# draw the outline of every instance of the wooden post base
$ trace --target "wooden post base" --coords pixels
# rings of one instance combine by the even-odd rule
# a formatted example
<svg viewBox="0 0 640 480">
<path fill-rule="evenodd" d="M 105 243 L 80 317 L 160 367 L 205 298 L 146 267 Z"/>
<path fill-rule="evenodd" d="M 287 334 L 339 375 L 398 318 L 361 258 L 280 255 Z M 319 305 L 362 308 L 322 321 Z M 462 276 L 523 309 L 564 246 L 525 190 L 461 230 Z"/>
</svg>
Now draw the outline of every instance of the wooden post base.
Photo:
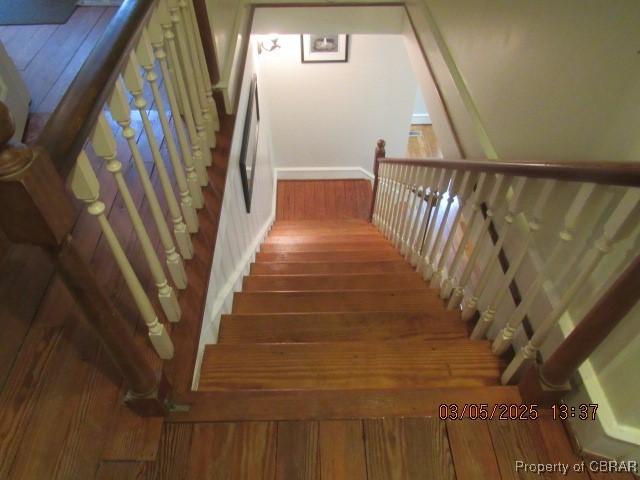
<svg viewBox="0 0 640 480">
<path fill-rule="evenodd" d="M 524 374 L 518 384 L 519 389 L 523 402 L 529 404 L 534 403 L 544 407 L 550 407 L 560 401 L 562 397 L 566 395 L 571 389 L 569 382 L 560 386 L 552 386 L 545 383 L 540 373 L 540 369 L 538 365 L 533 365 Z"/>
<path fill-rule="evenodd" d="M 158 383 L 158 387 L 150 393 L 146 395 L 138 395 L 129 390 L 125 396 L 124 401 L 127 406 L 136 414 L 143 417 L 165 417 L 169 412 L 171 387 L 165 375 L 161 371 Z"/>
</svg>

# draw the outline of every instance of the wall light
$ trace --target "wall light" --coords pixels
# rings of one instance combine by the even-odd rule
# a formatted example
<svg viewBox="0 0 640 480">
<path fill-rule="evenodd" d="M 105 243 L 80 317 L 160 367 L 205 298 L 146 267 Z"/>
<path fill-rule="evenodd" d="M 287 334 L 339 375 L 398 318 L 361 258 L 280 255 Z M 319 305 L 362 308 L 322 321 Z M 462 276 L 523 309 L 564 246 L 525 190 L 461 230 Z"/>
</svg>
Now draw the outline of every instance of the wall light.
<svg viewBox="0 0 640 480">
<path fill-rule="evenodd" d="M 258 42 L 258 53 L 260 54 L 264 51 L 269 52 L 282 47 L 278 44 L 279 38 L 277 34 L 271 34 L 264 37 L 267 37 Z"/>
</svg>

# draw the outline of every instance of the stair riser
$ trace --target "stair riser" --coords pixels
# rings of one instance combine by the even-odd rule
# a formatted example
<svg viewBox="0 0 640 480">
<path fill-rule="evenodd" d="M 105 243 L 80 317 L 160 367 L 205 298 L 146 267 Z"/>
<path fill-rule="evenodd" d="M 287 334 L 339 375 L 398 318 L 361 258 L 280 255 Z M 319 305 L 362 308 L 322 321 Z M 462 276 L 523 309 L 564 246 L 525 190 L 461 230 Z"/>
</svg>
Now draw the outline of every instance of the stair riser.
<svg viewBox="0 0 640 480">
<path fill-rule="evenodd" d="M 415 272 L 404 274 L 358 275 L 332 275 L 320 276 L 316 275 L 310 276 L 299 275 L 283 276 L 268 275 L 262 276 L 253 275 L 244 278 L 243 291 L 301 291 L 324 290 L 387 290 L 410 289 L 428 289 L 425 283 Z"/>
<path fill-rule="evenodd" d="M 366 251 L 355 251 L 347 252 L 343 251 L 335 252 L 296 252 L 288 253 L 260 252 L 256 254 L 256 262 L 349 262 L 382 261 L 400 261 L 402 258 L 396 250 L 389 248 L 384 250 Z"/>
<path fill-rule="evenodd" d="M 250 274 L 263 275 L 313 274 L 364 274 L 371 273 L 375 274 L 382 273 L 414 272 L 413 268 L 408 264 L 403 261 L 391 261 L 387 262 L 355 262 L 333 263 L 255 263 L 250 266 Z"/>
<path fill-rule="evenodd" d="M 260 251 L 267 253 L 282 253 L 305 252 L 348 252 L 371 251 L 387 251 L 394 250 L 387 243 L 376 241 L 362 241 L 364 242 L 341 243 L 311 243 L 289 244 L 279 243 L 263 244 Z"/>
</svg>

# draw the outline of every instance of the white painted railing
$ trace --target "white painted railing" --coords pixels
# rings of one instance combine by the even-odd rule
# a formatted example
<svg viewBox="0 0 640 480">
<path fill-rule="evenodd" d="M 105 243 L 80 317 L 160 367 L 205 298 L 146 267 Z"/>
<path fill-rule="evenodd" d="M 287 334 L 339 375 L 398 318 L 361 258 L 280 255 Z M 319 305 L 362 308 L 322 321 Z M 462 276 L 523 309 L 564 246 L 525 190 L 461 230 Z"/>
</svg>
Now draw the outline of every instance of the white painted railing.
<svg viewBox="0 0 640 480">
<path fill-rule="evenodd" d="M 158 355 L 164 359 L 172 358 L 174 351 L 172 342 L 128 258 L 100 200 L 101 187 L 89 157 L 92 150 L 112 175 L 127 212 L 155 286 L 155 291 L 164 317 L 170 322 L 179 322 L 181 313 L 175 290 L 188 288 L 183 260 L 194 256 L 191 235 L 199 229 L 197 211 L 204 206 L 202 188 L 208 184 L 207 166 L 211 164 L 210 148 L 215 146 L 219 122 L 192 2 L 187 0 L 158 0 L 140 28 L 129 52 L 124 52 L 125 60 L 120 74 L 116 76 L 102 113 L 98 115 L 88 143 L 81 152 L 69 178 L 70 187 L 77 198 L 87 203 L 87 211 L 96 218 L 139 311 L 147 326 L 150 340 Z M 156 252 L 149 232 L 131 192 L 142 189 L 161 248 L 161 256 Z M 138 178 L 133 180 L 122 167 L 128 165 L 130 154 Z M 117 135 L 122 135 L 129 152 L 118 148 Z M 154 187 L 148 170 L 154 169 L 160 188 Z M 167 218 L 161 205 L 161 199 L 167 204 Z M 160 148 L 164 141 L 166 154 Z"/>
<path fill-rule="evenodd" d="M 568 312 L 574 320 L 586 314 L 604 291 L 637 256 L 640 250 L 640 170 L 629 164 L 546 164 L 431 159 L 421 160 L 385 159 L 376 151 L 377 173 L 372 221 L 439 293 L 449 309 L 461 309 L 462 320 L 476 322 L 471 335 L 473 339 L 492 338 L 494 352 L 502 355 L 512 346 L 516 355 L 503 373 L 504 384 L 517 382 L 531 365 L 563 315 Z M 533 330 L 531 339 L 518 333 L 528 316 Z"/>
</svg>

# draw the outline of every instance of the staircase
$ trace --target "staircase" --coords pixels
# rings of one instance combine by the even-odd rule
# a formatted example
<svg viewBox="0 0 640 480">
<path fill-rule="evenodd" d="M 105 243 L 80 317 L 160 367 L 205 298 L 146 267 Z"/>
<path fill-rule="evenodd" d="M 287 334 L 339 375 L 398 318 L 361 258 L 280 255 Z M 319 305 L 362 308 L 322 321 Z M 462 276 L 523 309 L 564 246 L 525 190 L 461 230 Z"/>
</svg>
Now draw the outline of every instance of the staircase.
<svg viewBox="0 0 640 480">
<path fill-rule="evenodd" d="M 488 340 L 469 340 L 467 327 L 457 311 L 445 311 L 442 301 L 376 228 L 362 219 L 315 221 L 277 221 L 262 247 L 240 292 L 235 294 L 232 313 L 222 317 L 218 344 L 207 346 L 204 354 L 198 392 L 213 392 L 233 402 L 239 413 L 242 408 L 237 402 L 261 401 L 266 411 L 242 414 L 260 418 L 321 418 L 346 416 L 435 415 L 440 403 L 483 403 L 518 402 L 517 388 L 498 385 L 503 363 L 491 351 Z M 290 411 L 275 405 L 285 398 Z"/>
</svg>

